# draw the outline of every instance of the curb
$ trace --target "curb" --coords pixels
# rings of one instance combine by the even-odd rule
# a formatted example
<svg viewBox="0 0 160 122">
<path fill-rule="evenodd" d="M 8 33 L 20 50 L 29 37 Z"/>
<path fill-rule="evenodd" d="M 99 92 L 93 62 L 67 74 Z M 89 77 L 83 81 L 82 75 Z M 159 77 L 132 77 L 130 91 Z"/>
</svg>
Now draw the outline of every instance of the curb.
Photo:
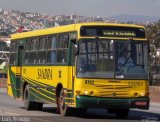
<svg viewBox="0 0 160 122">
<path fill-rule="evenodd" d="M 7 88 L 0 88 L 0 93 L 7 93 Z"/>
<path fill-rule="evenodd" d="M 150 105 L 151 105 L 160 107 L 160 103 L 156 102 L 153 101 L 153 103 L 151 100 Z"/>
</svg>

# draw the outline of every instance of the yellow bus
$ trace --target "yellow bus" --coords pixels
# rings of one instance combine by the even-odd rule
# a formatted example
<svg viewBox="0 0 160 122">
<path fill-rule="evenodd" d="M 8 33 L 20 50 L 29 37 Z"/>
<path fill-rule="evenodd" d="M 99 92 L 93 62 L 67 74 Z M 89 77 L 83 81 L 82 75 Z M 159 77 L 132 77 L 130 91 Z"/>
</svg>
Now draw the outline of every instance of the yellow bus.
<svg viewBox="0 0 160 122">
<path fill-rule="evenodd" d="M 73 109 L 84 110 L 88 108 L 105 108 L 111 113 L 115 113 L 119 117 L 127 117 L 130 109 L 132 108 L 147 109 L 149 108 L 149 85 L 148 80 L 149 76 L 148 57 L 148 41 L 147 41 L 145 28 L 142 26 L 127 24 L 103 23 L 92 22 L 88 23 L 84 23 L 74 24 L 39 30 L 28 32 L 24 32 L 11 35 L 10 64 L 8 74 L 8 94 L 16 99 L 20 99 L 24 101 L 24 106 L 26 110 L 37 109 L 42 109 L 44 103 L 57 103 L 57 109 L 62 116 L 65 116 L 71 114 Z"/>
</svg>

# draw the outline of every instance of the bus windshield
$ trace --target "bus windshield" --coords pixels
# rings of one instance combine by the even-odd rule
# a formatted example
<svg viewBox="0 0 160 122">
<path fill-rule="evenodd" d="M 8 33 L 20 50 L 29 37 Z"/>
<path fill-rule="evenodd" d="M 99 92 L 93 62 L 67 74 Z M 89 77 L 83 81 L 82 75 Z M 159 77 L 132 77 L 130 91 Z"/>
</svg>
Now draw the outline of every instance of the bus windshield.
<svg viewBox="0 0 160 122">
<path fill-rule="evenodd" d="M 148 46 L 147 42 L 141 41 L 133 41 L 135 42 L 127 41 L 116 40 L 100 39 L 81 39 L 79 43 L 79 53 L 77 63 L 77 77 L 94 78 L 111 78 L 132 79 L 147 79 L 148 77 L 148 58 L 147 60 L 148 54 Z M 122 55 L 123 56 L 125 57 L 123 59 Z M 128 52 L 127 54 L 125 53 Z"/>
<path fill-rule="evenodd" d="M 115 41 L 115 45 L 114 43 L 115 49 L 115 71 L 116 69 L 115 74 L 116 78 L 136 79 L 148 79 L 148 42 L 142 41 Z"/>
<path fill-rule="evenodd" d="M 80 77 L 94 77 L 99 78 L 97 77 L 106 78 L 113 78 L 114 76 L 114 53 L 113 49 L 114 45 L 113 46 L 113 41 L 109 40 L 91 39 L 92 40 L 86 39 L 84 39 L 80 41 L 79 46 L 79 54 L 77 63 L 77 76 Z"/>
</svg>

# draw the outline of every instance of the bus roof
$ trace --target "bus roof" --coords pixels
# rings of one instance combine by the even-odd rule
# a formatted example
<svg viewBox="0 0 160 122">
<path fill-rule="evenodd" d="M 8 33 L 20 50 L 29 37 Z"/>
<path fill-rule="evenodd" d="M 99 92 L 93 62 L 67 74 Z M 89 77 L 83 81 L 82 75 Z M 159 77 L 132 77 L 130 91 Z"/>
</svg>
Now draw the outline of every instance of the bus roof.
<svg viewBox="0 0 160 122">
<path fill-rule="evenodd" d="M 48 28 L 40 30 L 36 30 L 32 31 L 19 33 L 13 34 L 11 36 L 11 40 L 15 40 L 19 39 L 32 37 L 41 36 L 53 34 L 55 34 L 69 32 L 73 32 L 80 29 L 81 26 L 94 26 L 92 25 L 97 26 L 115 26 L 120 27 L 118 26 L 125 27 L 130 27 L 141 28 L 145 28 L 142 26 L 131 24 L 126 24 L 112 23 L 96 22 L 85 22 L 87 23 L 83 23 L 73 24 L 61 26 Z"/>
</svg>

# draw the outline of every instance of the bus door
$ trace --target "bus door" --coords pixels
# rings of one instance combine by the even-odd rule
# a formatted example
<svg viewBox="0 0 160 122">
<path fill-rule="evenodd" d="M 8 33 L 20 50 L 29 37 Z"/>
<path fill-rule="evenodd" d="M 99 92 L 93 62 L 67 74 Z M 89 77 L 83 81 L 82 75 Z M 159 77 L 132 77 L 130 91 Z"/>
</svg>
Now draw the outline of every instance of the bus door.
<svg viewBox="0 0 160 122">
<path fill-rule="evenodd" d="M 22 84 L 21 80 L 22 74 L 22 67 L 23 53 L 23 46 L 19 46 L 18 49 L 17 62 L 16 76 L 16 85 L 15 83 L 16 87 L 16 90 L 17 96 L 15 97 L 20 98 L 21 94 L 21 88 Z"/>
</svg>

